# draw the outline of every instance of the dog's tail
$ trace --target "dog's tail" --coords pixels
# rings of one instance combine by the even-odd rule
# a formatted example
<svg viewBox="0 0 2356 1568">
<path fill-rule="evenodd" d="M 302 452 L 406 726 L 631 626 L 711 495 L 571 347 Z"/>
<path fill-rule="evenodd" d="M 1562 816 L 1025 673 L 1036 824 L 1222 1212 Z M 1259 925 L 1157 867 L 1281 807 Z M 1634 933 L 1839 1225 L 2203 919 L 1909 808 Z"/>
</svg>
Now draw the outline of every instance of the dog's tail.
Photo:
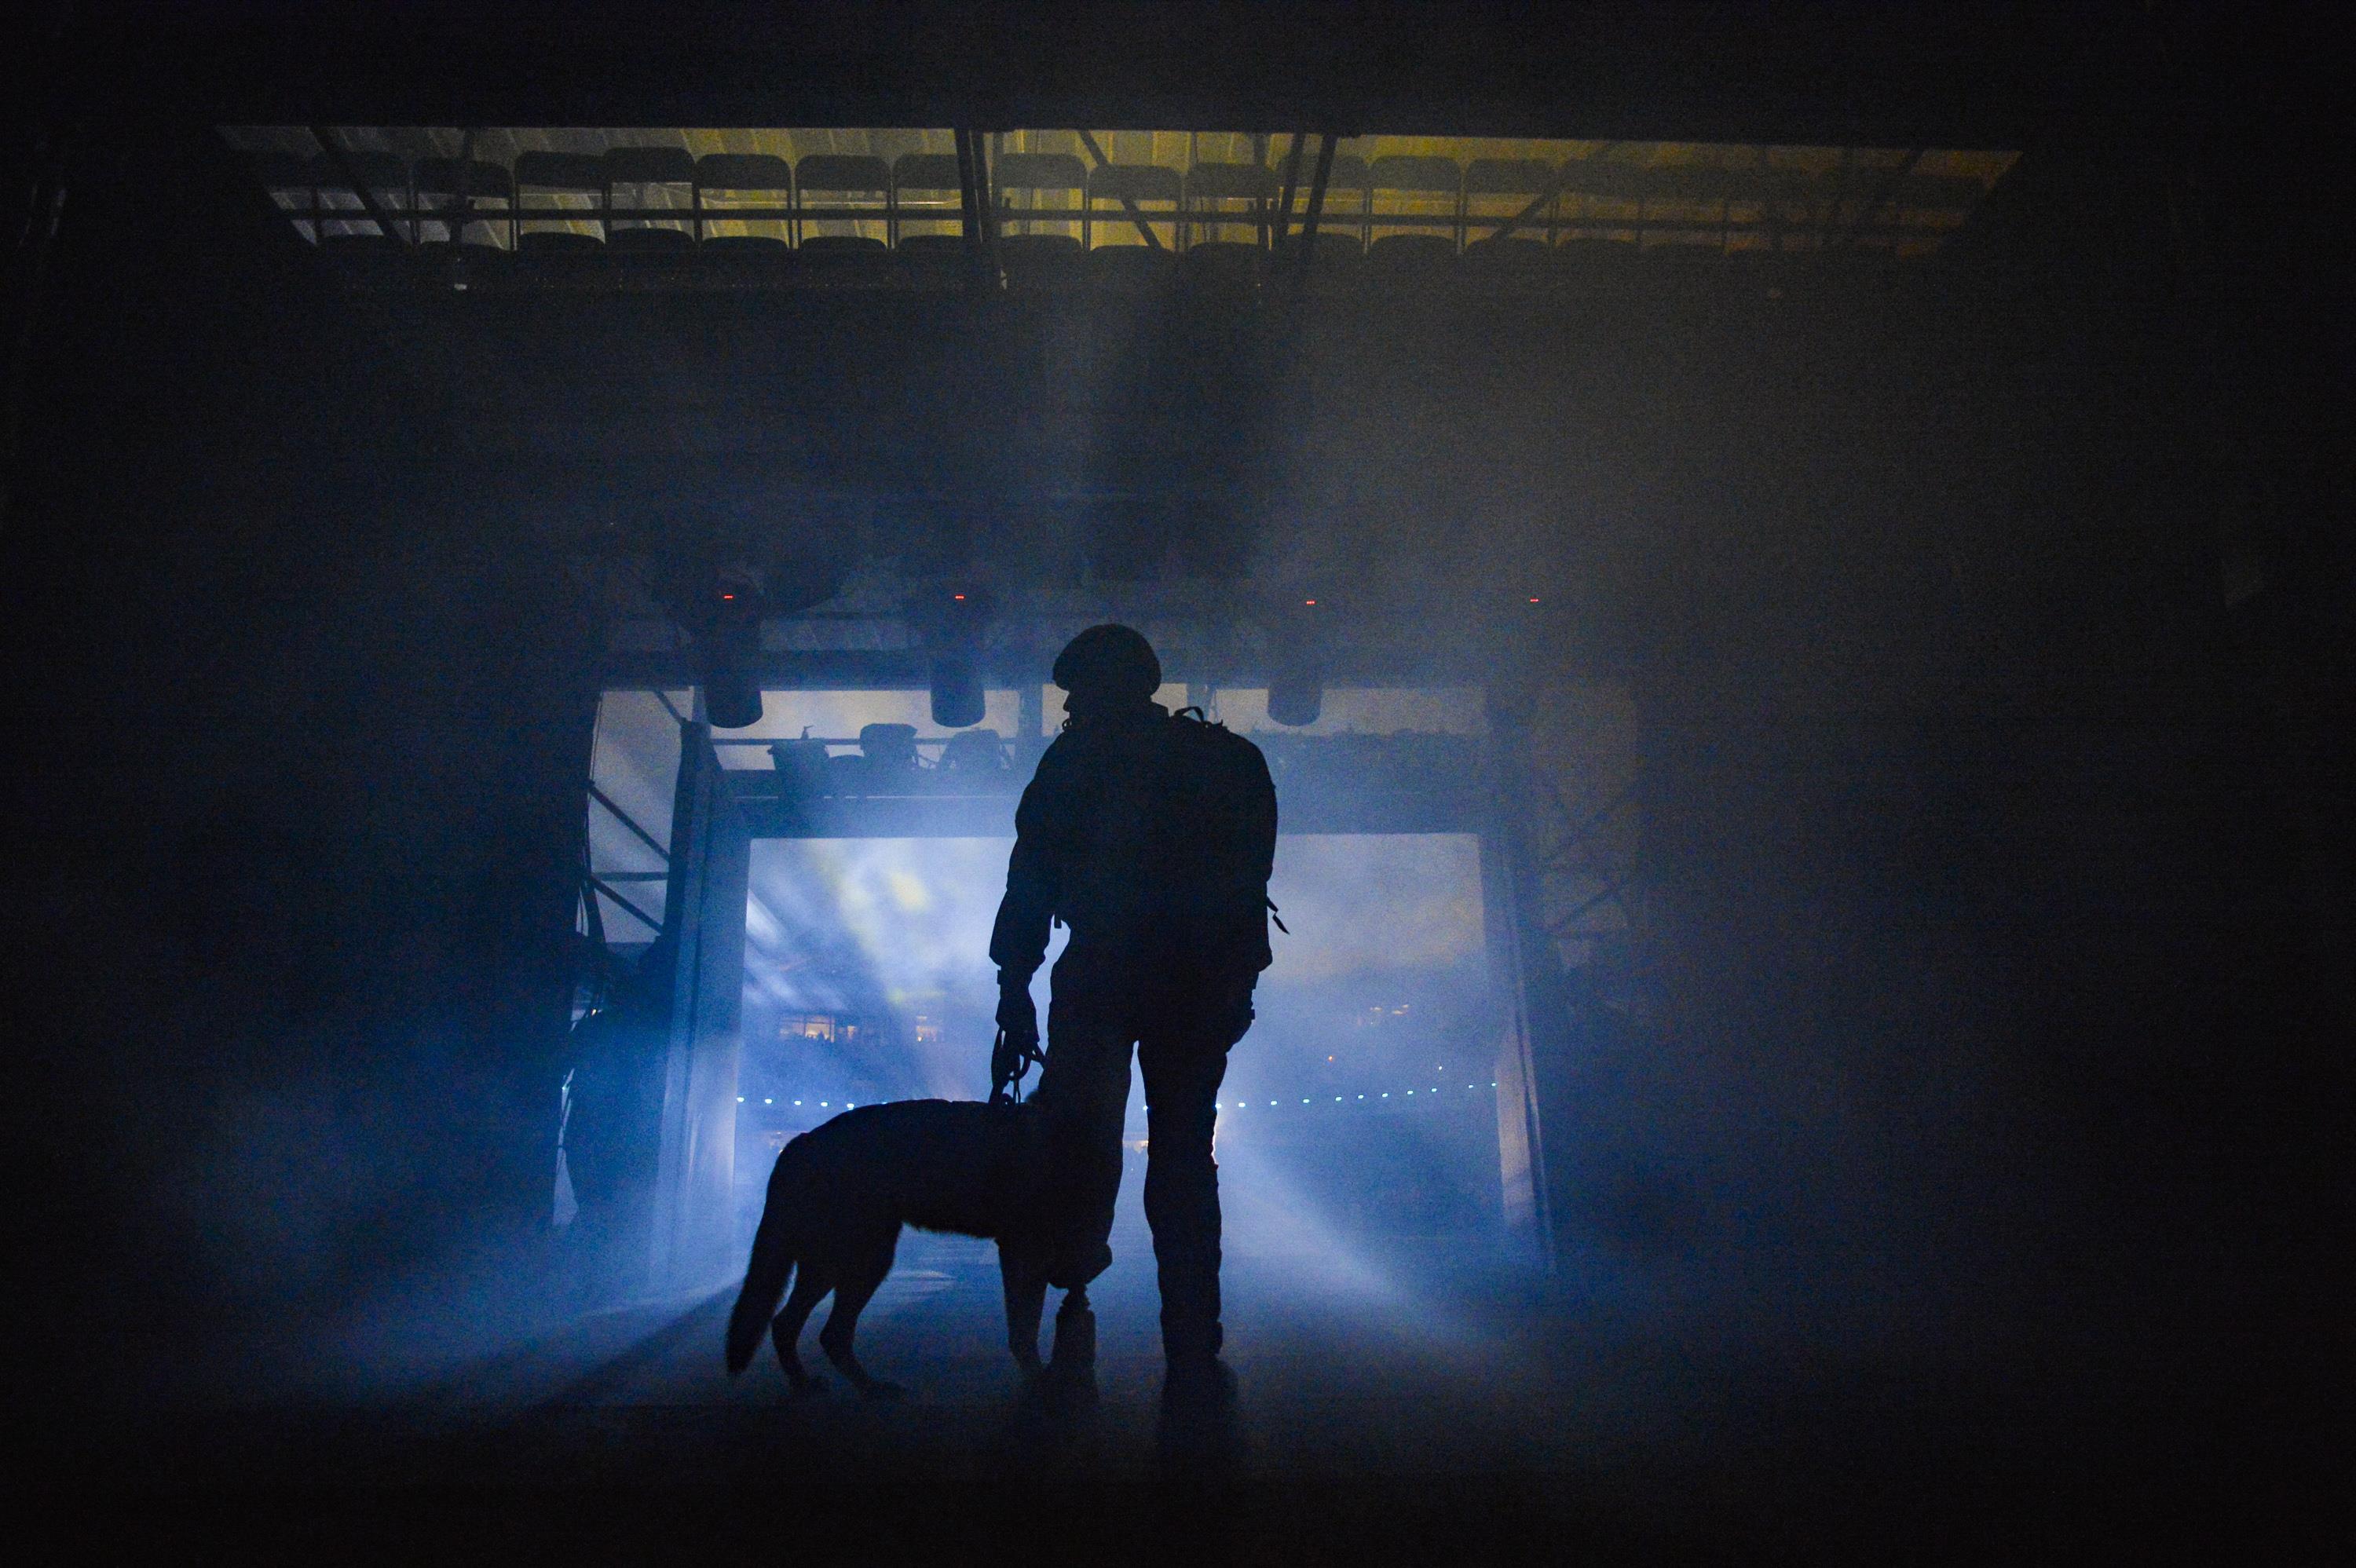
<svg viewBox="0 0 2356 1568">
<path fill-rule="evenodd" d="M 777 1179 L 793 1153 L 790 1147 L 780 1157 L 778 1176 L 773 1176 L 767 1201 L 753 1243 L 747 1274 L 731 1316 L 726 1337 L 726 1364 L 731 1376 L 741 1373 L 749 1364 L 783 1299 L 796 1264 L 785 1182 Z"/>
</svg>

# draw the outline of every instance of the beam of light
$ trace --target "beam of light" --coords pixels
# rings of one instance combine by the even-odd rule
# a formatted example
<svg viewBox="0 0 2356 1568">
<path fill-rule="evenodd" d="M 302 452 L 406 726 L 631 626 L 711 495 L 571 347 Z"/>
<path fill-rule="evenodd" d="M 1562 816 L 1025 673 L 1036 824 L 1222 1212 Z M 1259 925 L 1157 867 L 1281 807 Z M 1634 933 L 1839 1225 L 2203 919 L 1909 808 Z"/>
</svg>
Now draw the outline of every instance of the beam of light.
<svg viewBox="0 0 2356 1568">
<path fill-rule="evenodd" d="M 1428 1282 L 1418 1280 L 1415 1269 L 1350 1237 L 1332 1222 L 1321 1188 L 1305 1183 L 1283 1160 L 1265 1152 L 1240 1147 L 1220 1158 L 1226 1245 L 1230 1252 L 1280 1255 L 1282 1265 L 1258 1277 L 1285 1280 L 1287 1291 L 1351 1318 L 1361 1332 L 1370 1328 L 1397 1344 L 1450 1362 L 1484 1357 L 1491 1338 Z"/>
<path fill-rule="evenodd" d="M 754 846 L 753 906 L 768 910 L 761 953 L 748 955 L 747 1001 L 755 1009 L 849 1015 L 892 1027 L 854 1047 L 855 1065 L 884 1074 L 883 1093 L 971 1099 L 986 1087 L 990 1017 L 995 1004 L 996 975 L 986 953 L 1012 841 L 999 838 L 764 841 Z"/>
<path fill-rule="evenodd" d="M 1497 1239 L 1455 1193 L 1497 1183 L 1494 1112 L 1458 1105 L 1435 1063 L 1485 1047 L 1488 1013 L 1477 842 L 1457 835 L 1288 836 L 1280 841 L 1273 893 L 1292 932 L 1274 934 L 1276 959 L 1258 987 L 1258 1021 L 1231 1053 L 1218 1139 L 1237 1244 L 1281 1253 L 1303 1292 L 1337 1301 L 1382 1337 L 1454 1354 L 1472 1343 L 1472 1326 L 1447 1306 L 1439 1276 L 1424 1278 L 1384 1234 L 1440 1220 L 1452 1231 L 1449 1252 L 1484 1253 Z M 771 842 L 756 845 L 752 891 L 789 958 L 748 977 L 747 1002 L 792 1012 L 890 1006 L 910 1023 L 922 1011 L 937 1032 L 873 1042 L 906 1067 L 880 1094 L 862 1078 L 839 1077 L 871 1043 L 864 1036 L 850 1051 L 799 1037 L 784 1042 L 794 1063 L 771 1091 L 805 1115 L 910 1093 L 974 1099 L 983 1091 L 997 979 L 986 952 L 1011 844 L 1003 838 Z M 1362 1213 L 1353 1201 L 1377 1168 L 1418 1216 Z M 1286 1145 L 1330 1113 L 1352 1106 L 1311 1149 Z M 838 1085 L 823 1101 L 809 1097 L 811 1079 Z M 1142 1112 L 1141 1079 L 1132 1079 L 1131 1118 Z"/>
</svg>

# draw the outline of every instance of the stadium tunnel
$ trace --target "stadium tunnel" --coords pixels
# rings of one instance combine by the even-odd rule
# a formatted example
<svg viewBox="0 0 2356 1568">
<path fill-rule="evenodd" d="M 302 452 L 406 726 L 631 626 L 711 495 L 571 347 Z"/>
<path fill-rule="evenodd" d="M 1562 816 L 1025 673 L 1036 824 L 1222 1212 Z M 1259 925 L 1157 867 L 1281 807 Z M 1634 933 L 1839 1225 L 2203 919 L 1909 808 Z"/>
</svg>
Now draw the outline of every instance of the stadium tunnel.
<svg viewBox="0 0 2356 1568">
<path fill-rule="evenodd" d="M 582 1498 L 647 1499 L 648 1539 L 675 1550 L 684 1493 L 872 1526 L 1037 1504 L 1008 1474 L 1060 1477 L 1037 1513 L 1124 1548 L 1234 1522 L 1233 1556 L 1420 1544 L 1423 1555 L 1983 1555 L 2296 1535 L 2295 1557 L 2344 1535 L 2342 1243 L 2351 1067 L 2348 474 L 2336 79 L 2263 7 L 1770 5 L 1123 6 L 149 6 L 57 5 L 13 57 L 0 539 L 16 851 L 0 867 L 22 1003 L 27 1421 L 88 1520 L 184 1550 L 177 1519 L 241 1498 L 237 1540 L 400 1514 L 461 1535 L 486 1511 L 584 1531 Z M 1105 1281 L 1100 1419 L 1048 1439 L 1018 1413 L 986 1248 L 911 1237 L 866 1333 L 920 1395 L 912 1420 L 779 1399 L 774 1366 L 726 1381 L 716 1326 L 770 1150 L 839 1104 L 986 1088 L 985 923 L 1016 795 L 1059 720 L 1048 671 L 1063 638 L 1106 619 L 1144 630 L 1172 687 L 1266 752 L 1280 792 L 1276 957 L 1219 1105 L 1241 1426 L 1231 1512 L 1159 1463 L 1151 1251 L 1130 1205 Z"/>
</svg>

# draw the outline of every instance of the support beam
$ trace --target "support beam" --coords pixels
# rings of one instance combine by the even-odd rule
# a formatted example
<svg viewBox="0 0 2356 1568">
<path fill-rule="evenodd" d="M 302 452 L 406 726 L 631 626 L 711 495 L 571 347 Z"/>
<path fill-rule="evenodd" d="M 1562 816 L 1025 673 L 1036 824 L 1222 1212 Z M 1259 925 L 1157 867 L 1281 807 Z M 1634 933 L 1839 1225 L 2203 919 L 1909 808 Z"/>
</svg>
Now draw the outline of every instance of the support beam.
<svg viewBox="0 0 2356 1568">
<path fill-rule="evenodd" d="M 457 167 L 456 187 L 446 219 L 449 248 L 448 276 L 453 291 L 462 291 L 469 287 L 463 239 L 465 228 L 471 218 L 473 194 L 471 189 L 478 127 L 463 127 Z M 416 219 L 416 236 L 423 254 L 423 197 L 412 189 L 412 197 L 418 209 Z M 510 200 L 510 250 L 517 241 L 515 202 Z"/>
<path fill-rule="evenodd" d="M 1484 931 L 1492 979 L 1501 1194 L 1508 1234 L 1527 1257 L 1550 1272 L 1555 1250 L 1528 984 L 1537 946 L 1552 939 L 1534 924 L 1537 910 L 1530 882 L 1529 848 L 1525 834 L 1523 788 L 1528 767 L 1523 717 L 1512 705 L 1491 703 L 1486 812 L 1480 845 Z"/>
<path fill-rule="evenodd" d="M 1285 165 L 1280 198 L 1275 221 L 1274 248 L 1280 249 L 1289 236 L 1293 205 L 1297 188 L 1302 148 L 1309 133 L 1297 130 L 1291 136 Z"/>
<path fill-rule="evenodd" d="M 392 237 L 406 250 L 413 253 L 418 250 L 414 235 L 402 232 L 395 221 L 388 216 L 349 159 L 347 149 L 330 137 L 326 126 L 310 126 L 310 131 L 337 171 L 349 185 L 361 203 L 364 210 L 384 233 Z M 314 215 L 324 224 L 324 216 Z"/>
<path fill-rule="evenodd" d="M 1854 249 L 1858 233 L 1869 224 L 1881 207 L 1894 197 L 1904 181 L 1914 173 L 1928 149 L 1917 147 L 1911 150 L 1904 163 L 1892 170 L 1876 187 L 1872 195 L 1844 230 L 1841 240 L 1842 249 Z"/>
<path fill-rule="evenodd" d="M 1146 245 L 1156 250 L 1165 249 L 1152 230 L 1151 223 L 1133 199 L 1125 196 L 1120 198 L 1128 217 L 1139 230 Z M 1076 130 L 1076 134 L 1097 167 L 1109 166 L 1109 161 L 1089 130 Z"/>
<path fill-rule="evenodd" d="M 592 874 L 585 879 L 593 889 L 659 934 L 663 927 L 661 922 L 625 897 L 598 876 Z"/>
<path fill-rule="evenodd" d="M 1579 160 L 1567 160 L 1559 165 L 1547 187 L 1515 215 L 1492 229 L 1486 239 L 1494 240 L 1507 237 L 1534 222 L 1548 203 L 1556 199 L 1575 171 L 1606 156 L 1621 144 L 1618 141 L 1603 143 L 1586 157 Z M 1641 231 L 1642 219 L 1640 204 L 1638 225 Z"/>
<path fill-rule="evenodd" d="M 1501 1207 L 1508 1236 L 1519 1254 L 1550 1269 L 1553 1245 L 1522 945 L 1522 914 L 1515 848 L 1496 820 L 1479 837 L 1484 933 L 1492 992 L 1491 1022 L 1495 1082 Z"/>
<path fill-rule="evenodd" d="M 1298 253 L 1293 261 L 1297 285 L 1306 290 L 1314 247 L 1338 136 L 1330 132 L 1323 134 L 1309 195 Z"/>
<path fill-rule="evenodd" d="M 1566 161 L 1558 166 L 1548 186 L 1515 215 L 1492 229 L 1486 239 L 1494 240 L 1509 236 L 1535 221 L 1548 203 L 1556 199 L 1577 168 L 1584 167 L 1607 155 L 1620 145 L 1619 141 L 1602 143 L 1585 158 Z M 1642 221 L 1640 206 L 1639 227 Z"/>
<path fill-rule="evenodd" d="M 1252 197 L 1258 246 L 1265 252 L 1271 248 L 1271 220 L 1264 187 L 1260 187 Z M 1251 141 L 1253 166 L 1264 169 L 1267 162 L 1268 137 L 1265 133 L 1252 134 Z"/>
<path fill-rule="evenodd" d="M 971 284 L 978 289 L 994 290 L 1001 278 L 995 252 L 996 219 L 983 133 L 968 128 L 952 131 L 959 174 L 966 255 L 969 265 Z"/>
<path fill-rule="evenodd" d="M 616 820 L 648 848 L 667 861 L 670 859 L 669 848 L 658 841 L 593 782 L 587 785 L 589 796 L 606 809 Z"/>
<path fill-rule="evenodd" d="M 673 815 L 675 844 L 665 932 L 677 944 L 648 1262 L 650 1285 L 660 1289 L 691 1288 L 720 1278 L 742 1256 L 734 1252 L 733 1194 L 745 924 L 749 902 L 750 839 L 709 741 L 709 726 L 700 722 L 684 727 Z"/>
<path fill-rule="evenodd" d="M 1486 239 L 1490 240 L 1502 240 L 1535 221 L 1549 202 L 1555 200 L 1569 177 L 1570 163 L 1566 162 L 1557 171 L 1544 190 L 1517 213 L 1492 229 Z"/>
</svg>

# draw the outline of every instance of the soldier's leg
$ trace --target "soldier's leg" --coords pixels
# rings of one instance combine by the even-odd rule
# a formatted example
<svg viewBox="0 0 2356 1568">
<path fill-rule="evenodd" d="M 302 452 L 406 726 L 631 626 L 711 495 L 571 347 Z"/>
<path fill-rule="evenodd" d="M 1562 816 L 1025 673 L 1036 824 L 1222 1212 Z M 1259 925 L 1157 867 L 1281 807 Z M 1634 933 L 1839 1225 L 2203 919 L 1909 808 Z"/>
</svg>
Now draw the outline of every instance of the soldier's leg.
<svg viewBox="0 0 2356 1568">
<path fill-rule="evenodd" d="M 1223 1341 L 1219 1280 L 1221 1221 L 1213 1147 L 1216 1094 L 1225 1072 L 1227 1050 L 1248 1026 L 1251 1015 L 1248 987 L 1241 993 L 1194 998 L 1173 1008 L 1169 1026 L 1150 1030 L 1139 1048 L 1149 1108 L 1149 1156 L 1144 1199 L 1157 1260 L 1165 1355 L 1174 1359 L 1217 1353 Z"/>
<path fill-rule="evenodd" d="M 1035 1101 L 1046 1125 L 1050 1157 L 1056 1168 L 1047 1190 L 1069 1196 L 1068 1219 L 1048 1262 L 1047 1279 L 1059 1289 L 1076 1289 L 1096 1277 L 1110 1262 L 1108 1243 L 1122 1168 L 1120 1142 L 1130 1085 L 1130 1055 L 1135 1036 L 1118 997 L 1058 993 L 1051 1005 L 1049 1042 Z"/>
</svg>

